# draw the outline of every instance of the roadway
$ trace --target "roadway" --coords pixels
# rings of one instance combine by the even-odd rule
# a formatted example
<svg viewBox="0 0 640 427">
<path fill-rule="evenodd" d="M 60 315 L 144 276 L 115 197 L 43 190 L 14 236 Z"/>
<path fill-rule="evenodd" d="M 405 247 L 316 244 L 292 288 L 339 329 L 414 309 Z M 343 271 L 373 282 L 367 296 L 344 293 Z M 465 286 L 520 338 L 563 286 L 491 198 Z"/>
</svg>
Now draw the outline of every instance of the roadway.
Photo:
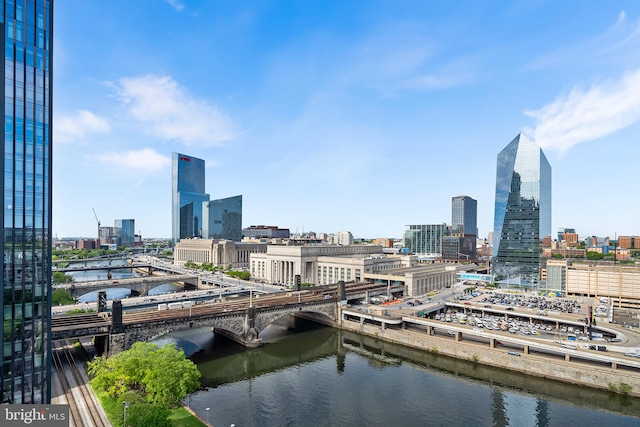
<svg viewBox="0 0 640 427">
<path fill-rule="evenodd" d="M 605 345 L 608 351 L 620 353 L 627 353 L 640 352 L 640 331 L 612 323 L 602 318 L 598 318 L 598 323 L 593 332 L 601 331 L 607 334 L 613 335 L 622 342 L 604 342 L 599 339 L 595 340 L 586 340 L 566 341 L 571 332 L 561 332 L 559 328 L 572 326 L 583 330 L 585 326 L 584 319 L 587 315 L 587 307 L 592 298 L 576 298 L 582 306 L 579 313 L 570 313 L 550 312 L 544 315 L 538 315 L 537 310 L 520 307 L 511 307 L 496 305 L 487 306 L 481 302 L 482 295 L 467 301 L 460 301 L 459 298 L 462 294 L 463 285 L 457 284 L 451 288 L 442 290 L 432 297 L 425 296 L 405 298 L 402 302 L 385 306 L 391 316 L 410 316 L 417 317 L 419 312 L 423 311 L 428 314 L 436 311 L 445 304 L 453 310 L 461 311 L 465 310 L 490 314 L 499 317 L 530 319 L 535 323 L 556 324 L 551 332 L 542 332 L 538 335 L 523 335 L 518 332 L 515 336 L 519 339 L 529 340 L 533 342 L 540 341 L 546 343 L 553 342 L 556 346 L 563 343 L 579 347 L 581 344 L 590 345 Z M 472 326 L 455 323 L 440 322 L 441 327 L 446 329 L 454 325 L 457 330 L 468 332 L 475 330 Z M 495 330 L 490 332 L 503 336 L 514 336 L 507 331 Z M 422 305 L 409 305 L 416 300 L 422 301 Z M 426 303 L 425 298 L 430 298 L 432 302 Z"/>
</svg>

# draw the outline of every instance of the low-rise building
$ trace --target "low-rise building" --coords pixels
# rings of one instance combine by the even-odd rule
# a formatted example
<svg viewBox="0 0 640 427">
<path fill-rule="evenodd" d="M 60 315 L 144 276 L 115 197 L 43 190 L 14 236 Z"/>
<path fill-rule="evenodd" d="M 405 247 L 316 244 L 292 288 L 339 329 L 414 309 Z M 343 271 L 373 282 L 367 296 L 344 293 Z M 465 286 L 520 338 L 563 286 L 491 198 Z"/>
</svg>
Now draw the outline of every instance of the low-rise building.
<svg viewBox="0 0 640 427">
<path fill-rule="evenodd" d="M 576 295 L 596 297 L 610 297 L 619 305 L 634 306 L 640 309 L 640 267 L 616 264 L 608 265 L 588 263 L 573 263 L 562 260 L 547 260 L 547 289 L 552 290 L 558 290 L 569 295 Z"/>
<path fill-rule="evenodd" d="M 250 254 L 259 253 L 264 253 L 267 249 L 267 243 L 243 242 L 235 242 L 228 240 L 202 239 L 183 239 L 176 243 L 174 250 L 174 263 L 177 265 L 183 265 L 189 261 L 199 264 L 205 263 L 210 263 L 214 266 L 219 267 L 227 267 L 230 265 L 233 270 L 249 270 Z"/>
<path fill-rule="evenodd" d="M 380 246 L 362 245 L 343 246 L 335 245 L 319 245 L 315 246 L 268 246 L 266 253 L 256 253 L 251 255 L 250 274 L 257 280 L 284 285 L 293 285 L 298 274 L 302 283 L 309 283 L 318 285 L 331 284 L 341 281 L 350 282 L 376 282 L 397 285 L 401 284 L 405 286 L 404 294 L 410 296 L 421 295 L 427 292 L 453 285 L 456 281 L 456 272 L 472 270 L 473 265 L 435 263 L 423 264 L 418 262 L 418 257 L 414 255 L 394 255 L 384 254 Z"/>
</svg>

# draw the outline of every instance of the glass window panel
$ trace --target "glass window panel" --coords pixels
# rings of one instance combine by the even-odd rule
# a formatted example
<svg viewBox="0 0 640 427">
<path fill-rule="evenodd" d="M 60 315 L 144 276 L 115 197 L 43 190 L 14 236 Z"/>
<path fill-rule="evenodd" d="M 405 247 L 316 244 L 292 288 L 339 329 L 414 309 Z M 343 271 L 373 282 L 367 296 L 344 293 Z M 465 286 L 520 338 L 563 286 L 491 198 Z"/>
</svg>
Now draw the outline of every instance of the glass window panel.
<svg viewBox="0 0 640 427">
<path fill-rule="evenodd" d="M 29 66 L 33 67 L 35 62 L 34 55 L 34 48 L 33 46 L 28 44 L 26 50 L 26 64 Z"/>
<path fill-rule="evenodd" d="M 23 7 L 21 3 L 17 3 L 15 6 L 15 19 L 18 21 L 24 21 L 24 18 Z"/>
<path fill-rule="evenodd" d="M 15 38 L 16 42 L 23 42 L 24 26 L 22 23 L 18 22 L 16 22 L 15 29 Z"/>
</svg>

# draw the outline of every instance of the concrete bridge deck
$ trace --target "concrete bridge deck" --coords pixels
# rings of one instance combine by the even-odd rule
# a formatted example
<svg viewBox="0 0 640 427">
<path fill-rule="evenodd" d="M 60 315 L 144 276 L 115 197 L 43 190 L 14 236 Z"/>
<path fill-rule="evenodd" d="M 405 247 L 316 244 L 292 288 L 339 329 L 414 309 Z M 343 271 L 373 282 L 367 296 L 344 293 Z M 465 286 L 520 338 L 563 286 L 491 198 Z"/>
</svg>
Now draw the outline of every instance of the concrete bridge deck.
<svg viewBox="0 0 640 427">
<path fill-rule="evenodd" d="M 187 274 L 177 275 L 157 275 L 146 277 L 126 278 L 114 280 L 106 280 L 87 282 L 76 282 L 68 284 L 62 284 L 53 286 L 54 289 L 61 288 L 67 289 L 70 295 L 75 298 L 94 291 L 111 288 L 128 288 L 132 290 L 134 294 L 146 295 L 150 289 L 162 283 L 177 283 L 181 282 L 190 286 L 191 290 L 197 288 L 198 280 L 198 276 Z"/>
</svg>

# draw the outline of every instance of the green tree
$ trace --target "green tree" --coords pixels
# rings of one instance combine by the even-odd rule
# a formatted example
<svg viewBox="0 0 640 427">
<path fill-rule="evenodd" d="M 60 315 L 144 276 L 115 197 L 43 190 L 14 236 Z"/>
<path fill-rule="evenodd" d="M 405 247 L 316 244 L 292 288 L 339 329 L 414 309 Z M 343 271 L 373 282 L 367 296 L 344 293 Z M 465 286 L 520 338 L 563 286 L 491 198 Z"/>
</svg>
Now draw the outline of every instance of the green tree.
<svg viewBox="0 0 640 427">
<path fill-rule="evenodd" d="M 52 305 L 65 305 L 74 303 L 75 299 L 71 296 L 67 290 L 62 288 L 58 288 L 53 291 L 52 296 Z"/>
<path fill-rule="evenodd" d="M 231 270 L 224 273 L 231 277 L 235 277 L 247 281 L 251 278 L 251 274 L 249 272 L 245 271 L 235 271 Z"/>
<path fill-rule="evenodd" d="M 127 413 L 126 426 L 145 427 L 171 427 L 172 423 L 169 419 L 170 412 L 168 408 L 150 404 L 148 403 L 138 403 L 129 406 Z"/>
<path fill-rule="evenodd" d="M 185 262 L 184 267 L 189 268 L 198 268 L 198 265 L 192 261 L 191 260 L 187 260 L 189 261 Z"/>
<path fill-rule="evenodd" d="M 73 276 L 65 274 L 65 273 L 59 271 L 55 271 L 52 276 L 52 280 L 54 284 L 69 283 L 73 282 L 74 280 Z"/>
<path fill-rule="evenodd" d="M 165 407 L 177 403 L 188 394 L 199 387 L 200 373 L 195 364 L 186 358 L 183 351 L 170 344 L 164 346 L 160 348 L 155 344 L 143 342 L 137 342 L 128 350 L 117 354 L 109 358 L 99 357 L 88 363 L 88 370 L 93 379 L 91 381 L 96 388 L 103 390 L 112 397 L 117 397 L 128 391 L 136 391 L 143 394 L 147 402 Z"/>
<path fill-rule="evenodd" d="M 208 262 L 203 262 L 200 267 L 202 270 L 207 271 L 213 271 L 214 269 L 214 267 L 212 263 Z"/>
</svg>

